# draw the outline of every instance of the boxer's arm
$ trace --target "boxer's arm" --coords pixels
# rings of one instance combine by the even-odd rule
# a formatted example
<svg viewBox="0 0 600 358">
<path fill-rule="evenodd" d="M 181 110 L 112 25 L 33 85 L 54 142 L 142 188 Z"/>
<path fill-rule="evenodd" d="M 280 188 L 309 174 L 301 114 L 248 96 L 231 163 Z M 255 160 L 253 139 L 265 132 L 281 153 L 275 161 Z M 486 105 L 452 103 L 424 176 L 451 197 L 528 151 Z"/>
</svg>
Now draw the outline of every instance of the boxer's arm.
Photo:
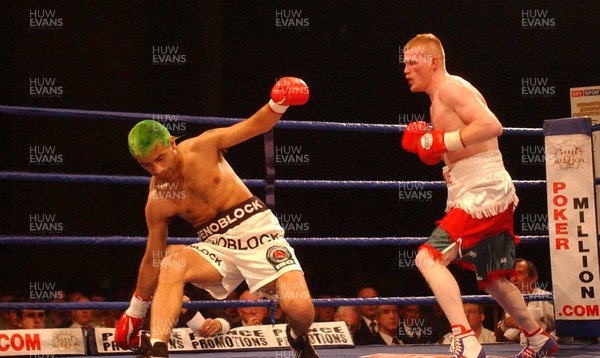
<svg viewBox="0 0 600 358">
<path fill-rule="evenodd" d="M 495 114 L 489 109 L 484 101 L 478 96 L 474 89 L 461 84 L 451 82 L 441 86 L 439 92 L 439 100 L 449 108 L 455 111 L 465 125 L 460 131 L 460 138 L 465 146 L 480 143 L 493 138 L 498 137 L 502 134 L 502 126 Z"/>
<path fill-rule="evenodd" d="M 144 255 L 140 264 L 136 289 L 136 293 L 144 299 L 149 299 L 153 294 L 157 286 L 160 269 L 160 259 L 165 256 L 165 251 L 168 234 L 168 217 L 165 208 L 169 204 L 163 201 L 157 203 L 157 200 L 150 197 L 146 205 L 145 214 L 148 231 L 148 238 Z"/>
<path fill-rule="evenodd" d="M 264 106 L 253 115 L 247 119 L 232 126 L 224 128 L 220 128 L 206 132 L 199 137 L 204 139 L 195 142 L 192 146 L 192 150 L 200 148 L 204 142 L 213 142 L 217 150 L 223 150 L 236 145 L 254 137 L 267 132 L 275 126 L 283 114 L 290 105 L 303 105 L 308 101 L 309 95 L 309 89 L 305 82 L 298 78 L 292 77 L 283 77 L 277 81 L 271 91 L 271 99 L 268 104 Z"/>
<path fill-rule="evenodd" d="M 232 126 L 228 127 L 219 128 L 205 132 L 199 138 L 201 142 L 213 142 L 217 150 L 221 150 L 226 149 L 241 143 L 259 135 L 267 132 L 276 125 L 283 114 L 273 113 L 266 104 L 249 118 Z M 193 144 L 191 149 L 194 149 Z"/>
<path fill-rule="evenodd" d="M 143 349 L 144 343 L 144 339 L 140 340 L 139 333 L 142 327 L 144 318 L 157 285 L 160 266 L 160 260 L 164 255 L 168 232 L 168 219 L 167 210 L 172 210 L 168 202 L 163 200 L 159 202 L 151 195 L 149 195 L 145 210 L 145 214 L 149 233 L 144 256 L 139 266 L 138 277 L 136 288 L 129 307 L 121 316 L 118 320 L 114 336 L 115 342 L 121 349 Z"/>
</svg>

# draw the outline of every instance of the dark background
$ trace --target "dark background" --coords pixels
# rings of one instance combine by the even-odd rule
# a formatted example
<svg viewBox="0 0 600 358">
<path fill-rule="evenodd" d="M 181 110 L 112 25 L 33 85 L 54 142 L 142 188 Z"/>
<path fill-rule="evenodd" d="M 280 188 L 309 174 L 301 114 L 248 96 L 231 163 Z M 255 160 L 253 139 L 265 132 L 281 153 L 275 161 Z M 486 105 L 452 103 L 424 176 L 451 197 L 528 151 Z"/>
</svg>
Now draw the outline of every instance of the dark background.
<svg viewBox="0 0 600 358">
<path fill-rule="evenodd" d="M 433 32 L 445 45 L 448 72 L 465 77 L 483 93 L 488 103 L 505 127 L 541 128 L 543 120 L 570 116 L 569 87 L 600 85 L 598 3 L 582 1 L 284 1 L 118 1 L 4 1 L 0 3 L 0 103 L 8 105 L 166 114 L 246 118 L 268 101 L 270 89 L 279 76 L 301 76 L 311 87 L 311 98 L 306 106 L 290 109 L 282 119 L 321 121 L 402 124 L 402 118 L 426 116 L 430 102 L 426 95 L 409 93 L 398 51 L 416 33 Z M 4 115 L 0 115 L 1 170 L 122 175 L 146 175 L 128 153 L 125 137 L 134 122 Z M 54 215 L 62 230 L 44 235 L 146 235 L 143 209 L 148 189 L 143 185 L 84 184 L 18 181 L 0 181 L 0 235 L 31 235 L 30 216 L 38 214 Z M 427 236 L 443 213 L 445 190 L 431 190 L 431 200 L 401 201 L 397 189 L 280 189 L 276 191 L 278 215 L 300 215 L 306 230 L 287 233 L 290 237 L 369 236 Z M 310 160 L 302 164 L 276 166 L 278 179 L 380 180 L 441 180 L 440 167 L 425 167 L 415 156 L 400 150 L 400 132 L 387 134 L 275 129 L 275 144 L 281 148 L 299 148 Z M 110 297 L 118 298 L 134 286 L 143 246 L 55 245 L 5 245 L 0 245 L 0 291 L 12 291 L 27 295 L 32 282 L 54 282 L 60 290 L 104 291 Z M 399 257 L 414 258 L 415 247 L 380 247 L 296 246 L 314 297 L 323 294 L 354 296 L 363 285 L 375 286 L 383 296 L 431 295 L 415 268 L 399 267 Z M 544 165 L 523 160 L 522 154 L 543 146 L 543 137 L 504 136 L 500 140 L 505 162 L 514 179 L 545 179 Z M 229 150 L 227 158 L 242 178 L 265 178 L 262 138 L 256 138 Z M 521 203 L 515 215 L 517 232 L 526 235 L 546 234 L 542 231 L 522 230 L 521 219 L 546 213 L 545 189 L 518 188 Z M 538 263 L 542 284 L 550 287 L 548 248 L 544 245 L 521 245 L 517 254 Z M 30 78 L 53 78 L 64 91 L 59 97 L 40 97 L 30 95 Z M 178 46 L 186 62 L 168 65 L 152 64 L 153 46 Z M 29 150 L 35 146 L 52 148 L 64 158 L 59 165 L 32 165 Z M 31 10 L 55 10 L 54 19 L 63 19 L 60 28 L 31 28 Z M 522 96 L 524 78 L 545 79 L 554 93 L 548 96 Z M 523 27 L 524 11 L 542 10 L 556 25 L 550 28 Z M 296 28 L 277 26 L 278 11 L 293 11 L 309 25 Z M 465 294 L 478 294 L 472 274 L 456 271 Z M 170 230 L 171 236 L 194 236 L 192 229 L 177 219 Z M 185 123 L 184 138 L 197 135 L 209 127 Z M 259 197 L 265 193 L 259 188 L 252 188 Z"/>
</svg>

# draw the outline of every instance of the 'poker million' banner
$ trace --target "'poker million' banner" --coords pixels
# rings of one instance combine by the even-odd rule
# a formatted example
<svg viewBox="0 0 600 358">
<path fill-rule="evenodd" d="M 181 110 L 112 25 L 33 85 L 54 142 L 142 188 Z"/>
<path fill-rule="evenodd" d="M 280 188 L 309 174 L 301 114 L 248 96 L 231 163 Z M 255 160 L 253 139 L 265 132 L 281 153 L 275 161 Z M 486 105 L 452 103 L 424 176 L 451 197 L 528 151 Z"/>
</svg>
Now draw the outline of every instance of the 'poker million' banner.
<svg viewBox="0 0 600 358">
<path fill-rule="evenodd" d="M 571 117 L 590 117 L 592 121 L 592 125 L 600 125 L 600 85 L 595 86 L 579 87 L 570 88 Z M 596 177 L 600 177 L 600 131 L 592 131 L 592 139 L 595 171 Z M 596 185 L 596 199 L 597 203 L 600 203 L 600 186 Z M 600 222 L 600 211 L 597 211 L 597 221 Z"/>
<path fill-rule="evenodd" d="M 544 121 L 543 130 L 545 138 L 549 241 L 553 283 L 555 315 L 557 324 L 557 332 L 559 336 L 595 337 L 600 335 L 600 289 L 597 228 L 591 131 L 591 118 L 567 118 Z"/>
</svg>

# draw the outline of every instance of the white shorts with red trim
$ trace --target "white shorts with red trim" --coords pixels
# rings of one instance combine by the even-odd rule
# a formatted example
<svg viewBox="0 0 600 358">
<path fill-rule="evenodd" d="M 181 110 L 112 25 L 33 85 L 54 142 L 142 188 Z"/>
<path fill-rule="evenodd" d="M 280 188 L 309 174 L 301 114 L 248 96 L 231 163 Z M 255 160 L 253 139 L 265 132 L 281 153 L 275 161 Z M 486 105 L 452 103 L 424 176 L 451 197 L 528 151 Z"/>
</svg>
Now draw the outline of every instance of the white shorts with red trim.
<svg viewBox="0 0 600 358">
<path fill-rule="evenodd" d="M 518 199 L 510 174 L 505 170 L 500 150 L 489 150 L 463 159 L 443 168 L 443 172 L 448 188 L 448 194 L 446 212 L 448 212 L 453 208 L 459 208 L 475 218 L 490 217 L 501 213 L 511 206 L 517 207 Z"/>
</svg>

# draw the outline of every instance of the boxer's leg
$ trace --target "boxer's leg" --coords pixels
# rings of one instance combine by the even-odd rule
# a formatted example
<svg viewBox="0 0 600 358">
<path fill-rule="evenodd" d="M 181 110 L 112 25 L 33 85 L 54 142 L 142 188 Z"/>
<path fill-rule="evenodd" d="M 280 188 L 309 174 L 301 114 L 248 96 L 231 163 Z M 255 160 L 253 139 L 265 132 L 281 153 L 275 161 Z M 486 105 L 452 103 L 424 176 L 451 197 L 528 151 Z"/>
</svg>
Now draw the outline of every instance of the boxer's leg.
<svg viewBox="0 0 600 358">
<path fill-rule="evenodd" d="M 461 325 L 468 327 L 468 322 L 464 313 L 461 296 L 460 289 L 456 280 L 447 267 L 439 260 L 435 259 L 429 249 L 424 248 L 419 250 L 415 260 L 417 267 L 420 271 L 435 295 L 437 300 L 449 321 L 453 325 Z"/>
<path fill-rule="evenodd" d="M 456 280 L 446 266 L 457 257 L 460 250 L 460 243 L 453 242 L 446 231 L 438 227 L 434 230 L 427 243 L 420 247 L 415 260 L 416 265 L 432 290 L 440 306 L 444 312 L 452 328 L 453 338 L 453 347 L 454 355 L 458 357 L 485 357 L 485 352 L 475 336 L 469 324 L 464 311 L 460 289 Z"/>
<path fill-rule="evenodd" d="M 284 274 L 277 279 L 277 290 L 280 300 L 280 305 L 292 330 L 296 336 L 302 335 L 306 333 L 313 322 L 314 312 L 314 308 L 310 294 L 302 272 L 300 271 L 291 271 Z"/>
<path fill-rule="evenodd" d="M 489 294 L 498 302 L 500 306 L 514 318 L 517 322 L 527 338 L 528 344 L 516 357 L 542 357 L 552 353 L 558 349 L 558 346 L 552 337 L 551 337 L 539 327 L 527 309 L 527 305 L 519 289 L 505 278 L 501 278 L 489 282 L 484 289 Z"/>
<path fill-rule="evenodd" d="M 318 357 L 308 338 L 307 333 L 313 322 L 315 312 L 311 297 L 302 271 L 294 270 L 285 273 L 279 277 L 276 281 L 277 292 L 280 300 L 280 307 L 285 313 L 288 324 L 286 331 L 291 348 L 295 351 L 297 356 L 311 358 Z"/>
<path fill-rule="evenodd" d="M 167 342 L 174 324 L 181 312 L 183 297 L 183 290 L 185 282 L 204 283 L 218 283 L 223 279 L 222 275 L 205 259 L 190 249 L 182 249 L 167 256 L 161 261 L 161 265 L 158 283 L 151 308 L 151 338 L 152 342 L 158 341 Z"/>
</svg>

